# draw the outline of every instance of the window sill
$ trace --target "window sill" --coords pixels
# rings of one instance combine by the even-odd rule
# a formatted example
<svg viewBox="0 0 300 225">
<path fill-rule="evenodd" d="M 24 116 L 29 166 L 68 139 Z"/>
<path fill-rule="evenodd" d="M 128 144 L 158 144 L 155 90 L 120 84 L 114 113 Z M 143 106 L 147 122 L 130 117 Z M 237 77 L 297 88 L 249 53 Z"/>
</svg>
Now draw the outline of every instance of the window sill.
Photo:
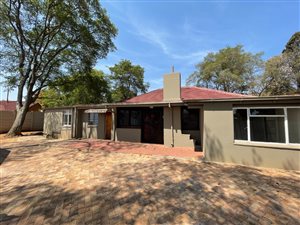
<svg viewBox="0 0 300 225">
<path fill-rule="evenodd" d="M 141 127 L 118 127 L 115 129 L 141 129 Z"/>
<path fill-rule="evenodd" d="M 99 126 L 97 125 L 87 125 L 87 127 L 91 128 L 95 128 Z"/>
<path fill-rule="evenodd" d="M 257 142 L 253 142 L 237 140 L 234 140 L 234 145 L 248 146 L 257 147 L 277 148 L 282 149 L 288 149 L 299 150 L 300 152 L 300 144 L 291 144 L 275 143 Z"/>
<path fill-rule="evenodd" d="M 71 129 L 71 125 L 64 125 L 63 124 L 62 129 Z"/>
</svg>

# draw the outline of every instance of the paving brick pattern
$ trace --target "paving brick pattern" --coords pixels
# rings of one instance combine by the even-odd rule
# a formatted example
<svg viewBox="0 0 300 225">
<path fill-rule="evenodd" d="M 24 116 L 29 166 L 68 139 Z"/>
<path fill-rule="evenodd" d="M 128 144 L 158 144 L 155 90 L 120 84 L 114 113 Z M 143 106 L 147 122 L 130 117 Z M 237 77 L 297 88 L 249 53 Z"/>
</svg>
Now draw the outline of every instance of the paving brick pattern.
<svg viewBox="0 0 300 225">
<path fill-rule="evenodd" d="M 0 216 L 1 224 L 175 224 L 299 224 L 300 208 L 300 173 L 293 171 L 262 169 L 248 167 L 199 162 L 195 160 L 155 156 L 120 153 L 93 148 L 83 147 L 77 148 L 69 141 L 50 141 L 40 137 L 23 137 L 18 139 L 1 140 L 1 160 L 0 173 L 1 177 L 0 184 Z"/>
</svg>

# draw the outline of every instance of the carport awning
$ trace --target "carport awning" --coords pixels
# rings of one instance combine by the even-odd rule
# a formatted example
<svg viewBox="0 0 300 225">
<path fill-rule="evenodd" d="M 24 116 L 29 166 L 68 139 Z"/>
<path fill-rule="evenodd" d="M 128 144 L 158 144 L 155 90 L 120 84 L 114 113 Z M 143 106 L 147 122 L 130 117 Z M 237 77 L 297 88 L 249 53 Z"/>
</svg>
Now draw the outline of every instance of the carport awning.
<svg viewBox="0 0 300 225">
<path fill-rule="evenodd" d="M 108 112 L 108 109 L 88 109 L 83 112 L 85 113 L 104 113 Z"/>
</svg>

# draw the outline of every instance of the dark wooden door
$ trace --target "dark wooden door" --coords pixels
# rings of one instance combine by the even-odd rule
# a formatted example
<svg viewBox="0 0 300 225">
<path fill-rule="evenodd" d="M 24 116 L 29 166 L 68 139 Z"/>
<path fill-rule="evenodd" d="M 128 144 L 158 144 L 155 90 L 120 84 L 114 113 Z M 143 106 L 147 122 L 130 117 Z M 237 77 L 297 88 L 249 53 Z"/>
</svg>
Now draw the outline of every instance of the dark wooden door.
<svg viewBox="0 0 300 225">
<path fill-rule="evenodd" d="M 107 112 L 105 116 L 105 139 L 111 139 L 111 135 L 112 121 L 112 116 L 111 112 Z"/>
<path fill-rule="evenodd" d="M 142 142 L 146 143 L 150 143 L 163 144 L 163 108 L 156 108 L 150 109 L 152 108 L 147 109 L 143 110 L 142 117 L 143 115 L 142 124 Z"/>
</svg>

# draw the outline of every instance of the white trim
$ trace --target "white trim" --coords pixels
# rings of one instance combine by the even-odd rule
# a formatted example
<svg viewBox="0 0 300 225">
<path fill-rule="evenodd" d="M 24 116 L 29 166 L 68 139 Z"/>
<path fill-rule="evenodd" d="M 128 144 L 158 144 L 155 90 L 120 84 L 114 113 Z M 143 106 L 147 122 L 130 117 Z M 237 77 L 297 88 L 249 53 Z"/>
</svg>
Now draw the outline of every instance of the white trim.
<svg viewBox="0 0 300 225">
<path fill-rule="evenodd" d="M 284 117 L 284 121 L 285 133 L 285 138 L 286 144 L 289 144 L 289 134 L 288 123 L 288 119 L 287 108 L 284 108 L 284 115 L 285 113 Z"/>
<path fill-rule="evenodd" d="M 62 122 L 62 126 L 65 127 L 72 127 L 72 121 L 73 117 L 72 112 L 71 110 L 65 110 L 63 111 Z M 67 120 L 66 122 L 68 123 L 65 123 L 64 118 L 66 114 L 67 116 Z"/>
<path fill-rule="evenodd" d="M 264 142 L 252 141 L 238 140 L 234 140 L 234 142 L 233 143 L 237 145 L 258 146 L 256 147 L 269 147 L 284 148 L 288 148 L 295 149 L 299 150 L 300 144 L 293 143 L 285 144 L 287 143 L 271 142 Z"/>
<path fill-rule="evenodd" d="M 271 106 L 269 107 L 265 106 L 261 107 L 261 106 L 256 107 L 254 106 L 244 107 L 240 107 L 236 106 L 238 107 L 233 107 L 233 109 L 249 109 L 247 108 L 251 109 L 255 108 L 262 109 L 277 108 L 300 108 L 300 106 Z"/>
<path fill-rule="evenodd" d="M 251 115 L 250 113 L 249 117 L 285 117 L 285 115 Z"/>
<path fill-rule="evenodd" d="M 250 109 L 248 107 L 247 112 L 247 140 L 250 141 L 251 141 L 251 137 L 250 124 L 250 115 L 249 117 L 250 113 Z"/>
<path fill-rule="evenodd" d="M 300 108 L 300 106 L 286 106 L 262 107 L 258 107 L 252 106 L 250 107 L 233 107 L 233 111 L 239 109 L 243 109 L 247 110 L 247 140 L 244 140 L 234 139 L 234 142 L 238 141 L 240 143 L 250 144 L 277 145 L 281 145 L 288 146 L 286 145 L 293 146 L 300 146 L 300 143 L 289 143 L 289 137 L 288 118 L 288 114 L 287 109 L 290 108 L 296 108 L 296 109 Z M 284 119 L 284 121 L 285 143 L 273 142 L 267 142 L 251 141 L 251 133 L 250 118 L 252 117 L 283 117 Z M 266 109 L 275 108 L 279 109 L 283 109 L 284 113 L 283 115 L 251 115 L 250 113 L 250 109 L 257 109 L 255 108 Z"/>
</svg>

